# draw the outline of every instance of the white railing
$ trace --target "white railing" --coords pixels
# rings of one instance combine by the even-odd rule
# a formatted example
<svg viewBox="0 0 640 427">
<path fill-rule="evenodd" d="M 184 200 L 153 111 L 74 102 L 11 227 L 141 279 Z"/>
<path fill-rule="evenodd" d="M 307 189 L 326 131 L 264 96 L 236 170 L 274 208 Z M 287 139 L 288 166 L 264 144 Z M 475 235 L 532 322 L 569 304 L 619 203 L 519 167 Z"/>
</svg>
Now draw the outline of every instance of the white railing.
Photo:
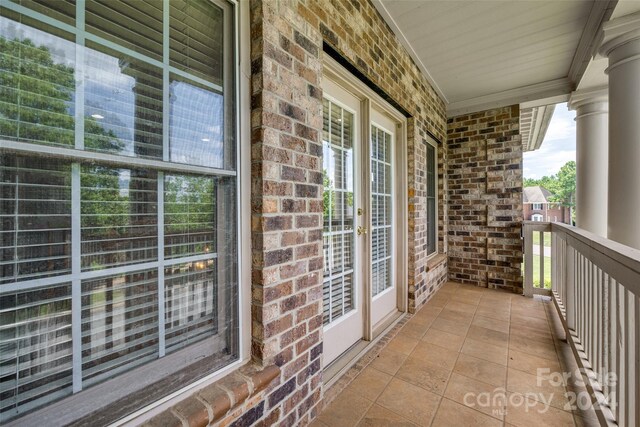
<svg viewBox="0 0 640 427">
<path fill-rule="evenodd" d="M 560 223 L 524 222 L 525 256 L 525 294 L 530 296 L 536 292 L 533 286 L 533 232 L 551 231 L 551 294 L 565 328 L 567 338 L 582 372 L 601 424 L 627 427 L 640 426 L 640 251 L 598 236 L 583 230 Z"/>
</svg>

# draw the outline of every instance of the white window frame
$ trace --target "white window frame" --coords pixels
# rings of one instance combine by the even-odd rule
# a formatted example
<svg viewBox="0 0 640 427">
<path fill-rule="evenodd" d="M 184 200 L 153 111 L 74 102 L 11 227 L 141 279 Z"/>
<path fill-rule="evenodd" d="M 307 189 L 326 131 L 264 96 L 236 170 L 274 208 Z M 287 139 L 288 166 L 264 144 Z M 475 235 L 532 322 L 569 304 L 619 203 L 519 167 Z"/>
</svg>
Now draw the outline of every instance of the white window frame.
<svg viewBox="0 0 640 427">
<path fill-rule="evenodd" d="M 117 52 L 163 68 L 163 105 L 168 106 L 168 85 L 170 72 L 221 92 L 234 95 L 236 171 L 169 162 L 168 114 L 163 114 L 163 160 L 158 160 L 82 150 L 84 146 L 84 97 L 81 90 L 77 90 L 75 100 L 76 128 L 75 148 L 69 148 L 11 141 L 0 139 L 3 151 L 16 154 L 67 159 L 72 165 L 72 206 L 79 204 L 80 164 L 84 161 L 96 161 L 117 167 L 154 169 L 158 171 L 158 230 L 163 226 L 163 195 L 161 191 L 165 172 L 203 175 L 213 177 L 236 176 L 238 294 L 236 303 L 238 311 L 238 359 L 218 370 L 128 415 L 114 424 L 120 425 L 163 405 L 180 395 L 204 386 L 225 376 L 249 360 L 251 337 L 246 325 L 250 325 L 251 263 L 246 261 L 251 259 L 250 229 L 250 156 L 242 153 L 250 153 L 250 27 L 248 2 L 233 0 L 210 0 L 214 5 L 230 7 L 231 13 L 225 17 L 225 25 L 232 27 L 228 34 L 233 34 L 234 43 L 227 47 L 234 58 L 235 68 L 231 75 L 229 60 L 224 71 L 224 76 L 233 76 L 233 80 L 225 78 L 223 85 L 235 83 L 235 87 L 221 87 L 176 68 L 168 65 L 168 44 L 164 43 L 164 61 L 153 60 L 84 30 L 84 1 L 76 2 L 77 22 L 75 27 L 13 2 L 4 2 L 1 6 L 74 35 L 76 46 L 83 47 L 85 40 L 94 41 Z M 103 401 L 108 392 L 118 390 L 118 398 L 141 387 L 140 382 L 132 383 L 130 374 L 118 375 L 106 382 L 91 386 L 86 390 L 82 390 L 81 358 L 79 333 L 80 329 L 80 281 L 154 268 L 161 272 L 158 276 L 158 332 L 160 337 L 164 328 L 164 288 L 161 281 L 165 266 L 218 257 L 216 253 L 164 260 L 162 233 L 158 237 L 158 257 L 156 261 L 93 271 L 80 271 L 80 218 L 72 217 L 72 273 L 2 285 L 2 292 L 24 291 L 64 283 L 72 283 L 73 341 L 73 394 L 12 420 L 8 425 L 21 424 L 36 425 L 43 419 L 55 419 L 62 423 L 76 420 L 96 410 L 95 403 Z M 216 337 L 212 337 L 165 356 L 160 345 L 159 358 L 131 370 L 139 380 L 158 372 L 177 371 L 173 366 L 182 365 L 190 349 L 195 353 Z M 82 48 L 76 52 L 76 88 L 83 87 Z M 164 19 L 163 38 L 168 39 L 169 21 Z M 163 0 L 165 17 L 169 17 L 169 0 Z"/>
<path fill-rule="evenodd" d="M 424 143 L 431 146 L 434 148 L 434 178 L 435 210 L 434 214 L 435 222 L 434 236 L 435 242 L 435 249 L 432 253 L 427 253 L 427 261 L 439 254 L 438 233 L 439 235 L 439 213 L 438 172 L 438 145 L 434 138 L 428 135 Z M 425 220 L 428 221 L 428 212 L 426 212 L 429 204 L 425 203 Z M 425 161 L 428 161 L 428 157 L 425 151 Z M 429 230 L 427 224 L 427 238 L 429 238 L 428 234 Z M 425 198 L 428 199 L 427 193 L 426 191 Z"/>
<path fill-rule="evenodd" d="M 545 219 L 544 218 L 542 214 L 533 214 L 531 218 L 532 221 L 541 222 Z"/>
<path fill-rule="evenodd" d="M 532 203 L 532 210 L 543 210 L 543 203 Z"/>
</svg>

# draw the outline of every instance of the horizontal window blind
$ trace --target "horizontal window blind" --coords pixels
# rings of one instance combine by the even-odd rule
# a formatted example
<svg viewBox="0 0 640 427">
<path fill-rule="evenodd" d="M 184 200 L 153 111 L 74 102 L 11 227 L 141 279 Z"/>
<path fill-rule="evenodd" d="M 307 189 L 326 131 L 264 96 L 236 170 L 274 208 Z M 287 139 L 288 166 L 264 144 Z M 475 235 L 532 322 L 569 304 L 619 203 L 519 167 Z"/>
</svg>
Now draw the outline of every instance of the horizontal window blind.
<svg viewBox="0 0 640 427">
<path fill-rule="evenodd" d="M 53 287 L 43 289 L 0 294 L 0 415 L 18 408 L 23 411 L 37 407 L 49 401 L 71 394 L 72 386 L 71 284 L 63 283 Z"/>
<path fill-rule="evenodd" d="M 238 319 L 238 241 L 233 34 L 233 5 L 222 0 L 88 0 L 79 4 L 72 0 L 10 0 L 3 3 L 0 18 L 0 142 L 12 141 L 0 154 L 0 419 L 4 422 L 128 371 L 136 384 L 136 368 L 176 352 L 184 363 L 174 367 L 175 373 L 206 357 L 212 370 L 237 360 L 239 352 Z M 168 394 L 183 384 L 172 381 Z M 104 394 L 109 399 L 118 394 L 110 392 Z"/>
<path fill-rule="evenodd" d="M 37 279 L 71 273 L 71 176 L 69 163 L 50 159 L 21 157 L 4 154 L 0 156 L 0 220 L 2 224 L 0 247 L 0 284 Z"/>
</svg>

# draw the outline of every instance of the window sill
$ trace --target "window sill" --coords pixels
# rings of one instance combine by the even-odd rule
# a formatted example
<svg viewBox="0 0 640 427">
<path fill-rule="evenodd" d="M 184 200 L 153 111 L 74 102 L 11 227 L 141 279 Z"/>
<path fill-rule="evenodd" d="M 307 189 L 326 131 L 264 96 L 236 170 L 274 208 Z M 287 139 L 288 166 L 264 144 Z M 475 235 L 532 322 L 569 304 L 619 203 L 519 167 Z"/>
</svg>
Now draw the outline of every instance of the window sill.
<svg viewBox="0 0 640 427">
<path fill-rule="evenodd" d="M 428 259 L 427 262 L 427 272 L 436 269 L 440 264 L 444 263 L 447 259 L 447 255 L 445 254 L 435 254 L 435 255 Z"/>
<path fill-rule="evenodd" d="M 173 426 L 182 427 L 185 422 L 191 427 L 206 426 L 221 420 L 233 409 L 239 406 L 250 398 L 259 394 L 280 374 L 280 369 L 274 365 L 261 368 L 250 362 L 217 381 L 204 387 L 188 396 L 176 404 L 155 416 L 142 425 L 146 427 L 160 426 L 167 427 Z"/>
</svg>

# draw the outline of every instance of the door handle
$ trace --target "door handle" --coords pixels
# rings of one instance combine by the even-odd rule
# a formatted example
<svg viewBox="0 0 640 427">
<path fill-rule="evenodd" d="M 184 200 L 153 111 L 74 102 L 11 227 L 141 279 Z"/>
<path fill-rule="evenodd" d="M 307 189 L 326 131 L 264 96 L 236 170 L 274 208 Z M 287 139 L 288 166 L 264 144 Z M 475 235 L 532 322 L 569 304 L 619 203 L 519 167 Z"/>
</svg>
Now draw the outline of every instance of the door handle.
<svg viewBox="0 0 640 427">
<path fill-rule="evenodd" d="M 366 227 L 358 226 L 357 229 L 357 233 L 358 235 L 362 235 L 367 233 L 367 231 Z"/>
</svg>

